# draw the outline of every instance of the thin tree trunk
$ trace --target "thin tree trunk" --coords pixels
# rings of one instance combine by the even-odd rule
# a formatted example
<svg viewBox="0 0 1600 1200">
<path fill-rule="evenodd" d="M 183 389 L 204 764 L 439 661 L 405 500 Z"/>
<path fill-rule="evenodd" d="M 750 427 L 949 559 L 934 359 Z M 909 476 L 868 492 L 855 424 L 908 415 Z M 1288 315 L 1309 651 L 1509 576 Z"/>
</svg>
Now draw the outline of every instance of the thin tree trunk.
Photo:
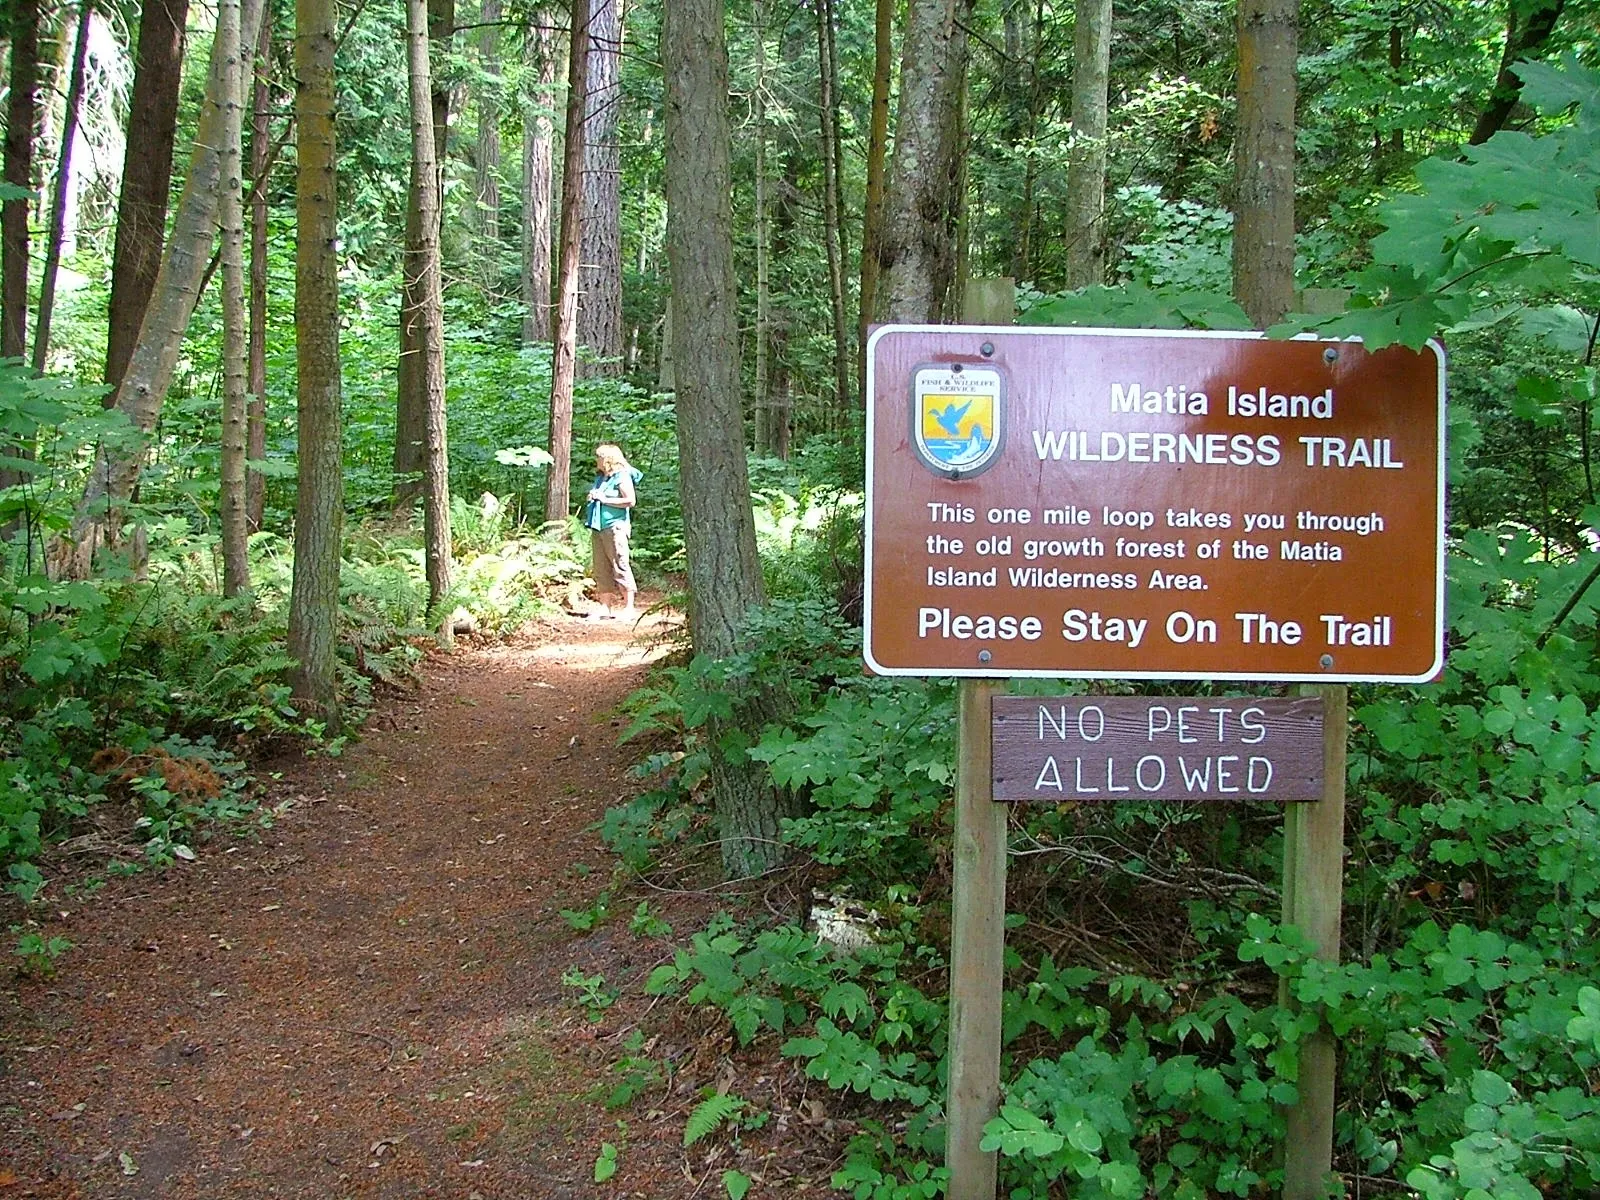
<svg viewBox="0 0 1600 1200">
<path fill-rule="evenodd" d="M 1478 145 L 1485 141 L 1504 126 L 1520 97 L 1523 82 L 1514 69 L 1514 64 L 1535 52 L 1548 40 L 1563 10 L 1565 0 L 1535 0 L 1530 4 L 1512 0 L 1509 7 L 1506 40 L 1496 81 L 1489 98 L 1475 125 L 1467 144 Z"/>
<path fill-rule="evenodd" d="M 393 508 L 397 512 L 407 509 L 425 491 L 427 419 L 427 382 L 422 360 L 421 333 L 412 317 L 419 311 L 419 298 L 411 293 L 412 278 L 402 271 L 400 357 L 397 367 L 397 406 L 396 437 L 393 458 Z M 448 53 L 455 26 L 454 0 L 427 0 L 430 44 L 434 56 L 441 59 Z M 450 90 L 438 79 L 434 79 L 431 94 L 435 156 L 443 162 L 448 134 Z M 409 188 L 405 232 L 405 255 L 416 255 L 424 234 L 417 208 L 418 192 L 414 186 Z"/>
<path fill-rule="evenodd" d="M 50 223 L 32 356 L 33 369 L 42 375 L 47 362 L 55 294 L 63 243 L 71 170 L 72 147 L 76 136 L 82 99 L 89 37 L 94 10 L 93 0 L 81 0 L 63 121 L 59 162 L 52 195 Z"/>
<path fill-rule="evenodd" d="M 764 0 L 753 0 L 752 11 L 756 48 L 755 79 L 752 101 L 755 147 L 754 201 L 756 272 L 756 318 L 754 334 L 754 400 L 753 443 L 759 454 L 772 454 L 772 430 L 768 370 L 768 341 L 771 323 L 771 292 L 768 205 L 768 134 L 766 108 L 766 78 L 767 48 L 766 9 Z"/>
<path fill-rule="evenodd" d="M 831 0 L 817 0 L 816 9 L 819 72 L 820 128 L 823 155 L 823 200 L 824 238 L 829 277 L 834 355 L 835 401 L 839 411 L 844 412 L 850 405 L 850 364 L 843 278 L 843 251 L 840 212 L 840 169 L 835 111 L 837 82 L 830 45 L 833 10 Z"/>
<path fill-rule="evenodd" d="M 17 0 L 11 9 L 11 49 L 10 88 L 4 146 L 4 182 L 27 192 L 27 196 L 5 199 L 0 206 L 0 357 L 23 358 L 26 351 L 29 255 L 29 213 L 32 190 L 32 168 L 35 128 L 38 118 L 38 39 L 40 16 L 37 0 Z"/>
<path fill-rule="evenodd" d="M 1072 109 L 1073 131 L 1068 170 L 1067 287 L 1073 289 L 1104 283 L 1106 264 L 1104 217 L 1108 80 L 1112 19 L 1112 0 L 1077 0 Z"/>
<path fill-rule="evenodd" d="M 341 386 L 339 370 L 334 55 L 336 40 L 333 0 L 296 0 L 295 68 L 298 173 L 297 190 L 296 309 L 298 413 L 298 475 L 293 572 L 287 649 L 297 663 L 292 680 L 293 694 L 303 711 L 323 718 L 331 730 L 339 723 L 336 665 L 339 618 L 338 593 L 342 535 Z"/>
<path fill-rule="evenodd" d="M 551 214 L 553 171 L 553 122 L 551 114 L 555 96 L 556 62 L 553 37 L 546 23 L 550 10 L 537 9 L 531 34 L 536 82 L 534 95 L 526 104 L 523 122 L 522 185 L 522 294 L 524 307 L 523 344 L 528 345 L 553 339 L 551 293 Z"/>
<path fill-rule="evenodd" d="M 268 210 L 266 181 L 271 168 L 271 149 L 269 133 L 271 93 L 272 20 L 269 12 L 262 19 L 253 72 L 251 143 L 251 230 L 249 272 L 249 320 L 247 430 L 247 461 L 262 462 L 266 456 L 265 399 L 266 323 L 268 299 Z M 266 492 L 266 478 L 259 470 L 249 469 L 246 482 L 246 510 L 248 531 L 257 533 L 263 528 Z"/>
<path fill-rule="evenodd" d="M 578 298 L 583 196 L 583 172 L 589 48 L 589 0 L 573 0 L 569 49 L 568 84 L 560 224 L 557 325 L 554 341 L 547 449 L 553 458 L 547 477 L 545 516 L 547 521 L 565 521 L 570 506 L 573 400 L 576 375 L 576 351 L 578 336 Z"/>
<path fill-rule="evenodd" d="M 845 164 L 843 122 L 840 116 L 845 101 L 838 58 L 836 28 L 839 10 L 836 0 L 819 0 L 826 3 L 829 9 L 829 19 L 824 28 L 827 69 L 836 103 L 832 117 L 835 200 L 842 278 L 848 275 L 849 247 L 850 226 L 848 204 L 844 180 Z M 846 345 L 848 350 L 849 324 L 844 324 Z M 847 364 L 845 368 L 846 388 L 851 373 Z M 848 289 L 844 286 L 843 290 L 847 296 Z"/>
<path fill-rule="evenodd" d="M 103 401 L 110 408 L 129 362 L 161 266 L 173 166 L 188 0 L 152 0 L 141 7 L 137 54 L 127 127 L 128 131 L 112 261 L 105 380 L 110 390 Z"/>
<path fill-rule="evenodd" d="M 903 45 L 899 112 L 892 169 L 886 195 L 880 259 L 882 302 L 887 319 L 899 321 L 940 321 L 944 316 L 955 273 L 954 231 L 960 207 L 958 202 L 960 101 L 966 57 L 966 27 L 971 17 L 972 0 L 910 0 Z"/>
<path fill-rule="evenodd" d="M 247 398 L 247 338 L 244 292 L 242 134 L 245 71 L 241 37 L 239 0 L 219 0 L 216 49 L 227 61 L 222 123 L 220 212 L 223 344 L 223 387 L 220 480 L 220 519 L 224 596 L 234 597 L 250 587 L 246 502 Z"/>
<path fill-rule="evenodd" d="M 476 192 L 484 257 L 485 281 L 492 290 L 497 287 L 499 278 L 500 190 L 501 145 L 500 140 L 500 96 L 499 23 L 502 18 L 502 0 L 483 0 L 480 12 L 480 56 L 482 79 L 478 91 L 478 130 L 476 164 Z"/>
<path fill-rule="evenodd" d="M 579 363 L 579 374 L 609 376 L 620 374 L 623 337 L 621 282 L 620 157 L 618 126 L 622 95 L 619 72 L 622 31 L 619 0 L 592 0 L 590 8 L 589 47 L 584 125 L 583 204 L 578 344 L 603 361 Z"/>
<path fill-rule="evenodd" d="M 66 544 L 58 549 L 58 573 L 78 578 L 87 577 L 97 549 L 115 540 L 120 527 L 121 512 L 131 496 L 170 383 L 215 238 L 222 173 L 221 146 L 226 60 L 213 49 L 205 93 L 191 158 L 172 233 L 140 331 L 114 401 L 142 437 L 133 445 L 100 446 Z M 262 0 L 243 0 L 242 31 L 252 43 L 256 37 L 262 14 Z"/>
<path fill-rule="evenodd" d="M 425 429 L 424 552 L 430 607 L 441 620 L 444 640 L 449 641 L 453 630 L 450 619 L 437 611 L 450 588 L 453 569 L 450 526 L 439 228 L 440 184 L 432 118 L 432 87 L 426 0 L 407 0 L 411 117 L 413 154 L 412 179 L 421 235 L 415 254 L 406 256 L 407 292 L 417 303 L 407 322 L 417 333 L 422 378 L 426 389 Z"/>
<path fill-rule="evenodd" d="M 1294 155 L 1298 0 L 1240 0 L 1238 18 L 1239 110 L 1235 157 L 1236 198 L 1233 261 L 1234 296 L 1257 327 L 1263 328 L 1281 319 L 1293 305 L 1294 219 Z"/>
<path fill-rule="evenodd" d="M 771 322 L 770 338 L 772 363 L 769 384 L 769 422 L 770 454 L 785 461 L 790 457 L 793 426 L 793 391 L 789 347 L 794 314 L 788 303 L 778 305 Z M 790 155 L 786 161 L 784 178 L 779 188 L 772 234 L 772 255 L 779 264 L 788 262 L 793 251 L 796 222 L 796 204 L 799 193 L 799 167 L 796 156 Z"/>
<path fill-rule="evenodd" d="M 893 64 L 893 21 L 896 0 L 875 0 L 874 68 L 868 142 L 866 190 L 860 263 L 860 284 L 857 349 L 857 393 L 864 398 L 866 394 L 866 351 L 868 326 L 875 319 L 879 274 L 879 253 L 883 215 L 887 153 L 889 101 Z"/>
<path fill-rule="evenodd" d="M 667 149 L 665 173 L 671 289 L 676 309 L 673 325 L 680 486 L 690 598 L 690 633 L 694 652 L 720 658 L 739 649 L 747 610 L 764 602 L 742 433 L 738 356 L 737 303 L 733 265 L 726 52 L 720 0 L 674 0 L 664 11 L 662 52 L 666 89 Z M 782 858 L 781 820 L 788 810 L 758 765 L 717 750 L 712 753 L 711 774 L 724 868 L 731 877 L 767 869 Z M 708 741 L 718 747 L 724 729 L 714 724 Z"/>
<path fill-rule="evenodd" d="M 403 271 L 401 280 L 400 355 L 397 367 L 396 435 L 393 457 L 392 507 L 396 514 L 406 510 L 423 494 L 426 453 L 426 380 L 422 359 L 421 332 L 418 327 L 419 299 L 414 290 L 416 280 L 410 271 Z M 425 235 L 419 205 L 420 197 L 414 176 L 409 178 L 404 237 L 403 259 L 409 263 L 418 253 Z"/>
</svg>

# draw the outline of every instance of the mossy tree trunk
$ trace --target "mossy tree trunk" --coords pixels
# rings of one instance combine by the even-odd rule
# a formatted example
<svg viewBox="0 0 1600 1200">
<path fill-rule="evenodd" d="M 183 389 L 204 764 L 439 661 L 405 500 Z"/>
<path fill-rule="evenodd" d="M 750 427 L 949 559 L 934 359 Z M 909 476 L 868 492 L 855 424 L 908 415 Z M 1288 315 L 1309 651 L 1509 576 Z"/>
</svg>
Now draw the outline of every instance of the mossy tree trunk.
<svg viewBox="0 0 1600 1200">
<path fill-rule="evenodd" d="M 433 90 L 426 0 L 407 0 L 407 30 L 412 146 L 411 183 L 419 236 L 416 247 L 408 247 L 405 262 L 406 296 L 412 306 L 404 321 L 414 334 L 418 362 L 414 364 L 424 388 L 424 559 L 430 606 L 441 619 L 444 639 L 450 640 L 451 621 L 438 611 L 450 587 L 453 571 L 449 501 L 440 239 L 440 165 L 436 155 L 432 103 Z"/>
<path fill-rule="evenodd" d="M 304 713 L 319 715 L 332 730 L 339 722 L 337 683 L 338 594 L 342 536 L 341 391 L 339 364 L 334 56 L 336 37 L 334 0 L 296 0 L 294 63 L 296 81 L 297 181 L 296 317 L 298 408 L 298 476 L 288 650 L 298 663 L 292 678 L 293 695 Z"/>
<path fill-rule="evenodd" d="M 739 648 L 747 612 L 765 602 L 750 501 L 740 398 L 737 299 L 733 262 L 726 48 L 722 5 L 715 0 L 675 0 L 665 10 L 662 53 L 666 85 L 668 249 L 674 309 L 672 327 L 682 507 L 690 598 L 689 630 L 695 653 L 722 658 Z M 711 776 L 725 872 L 734 878 L 766 870 L 783 858 L 780 821 L 787 812 L 785 795 L 774 788 L 761 765 L 721 752 L 723 729 L 714 724 L 706 733 L 713 750 Z"/>
<path fill-rule="evenodd" d="M 219 502 L 224 596 L 233 597 L 250 588 L 246 492 L 248 342 L 244 292 L 242 133 L 245 71 L 241 37 L 239 0 L 221 0 L 218 6 L 217 45 L 226 62 L 223 111 L 220 213 L 223 337 L 223 384 Z"/>
<path fill-rule="evenodd" d="M 1235 147 L 1235 213 L 1232 285 L 1235 297 L 1256 326 L 1263 328 L 1281 319 L 1293 305 L 1296 68 L 1298 0 L 1241 0 L 1238 12 L 1238 128 Z"/>
<path fill-rule="evenodd" d="M 560 224 L 558 288 L 548 429 L 548 450 L 554 460 L 548 470 L 545 503 L 545 520 L 558 521 L 566 519 L 570 505 L 573 399 L 575 385 L 581 238 L 583 218 L 583 173 L 589 40 L 587 33 L 589 18 L 588 0 L 573 0 L 569 50 L 568 83 Z"/>
</svg>

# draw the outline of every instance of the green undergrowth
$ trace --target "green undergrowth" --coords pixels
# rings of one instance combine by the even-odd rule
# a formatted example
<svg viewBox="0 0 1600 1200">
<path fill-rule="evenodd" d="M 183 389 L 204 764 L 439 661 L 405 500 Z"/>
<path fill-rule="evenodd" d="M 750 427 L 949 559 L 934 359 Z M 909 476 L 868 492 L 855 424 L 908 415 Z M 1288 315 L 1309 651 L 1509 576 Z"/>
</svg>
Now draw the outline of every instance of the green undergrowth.
<svg viewBox="0 0 1600 1200">
<path fill-rule="evenodd" d="M 986 1134 L 1010 1196 L 1167 1197 L 1255 1196 L 1280 1185 L 1284 1106 L 1295 1099 L 1301 1038 L 1325 1019 L 1340 1040 L 1337 1166 L 1434 1200 L 1591 1194 L 1600 1184 L 1600 957 L 1595 948 L 1600 915 L 1600 674 L 1595 673 L 1595 599 L 1579 592 L 1595 556 L 1545 560 L 1536 538 L 1469 533 L 1450 562 L 1453 658 L 1436 686 L 1354 688 L 1344 962 L 1315 962 L 1298 931 L 1276 922 L 1282 820 L 1269 810 L 1030 808 L 1013 829 L 1004 1005 L 1004 1095 Z M 869 943 L 840 952 L 810 928 L 717 917 L 650 974 L 643 990 L 719 1014 L 740 1045 L 780 1056 L 838 1096 L 858 1129 L 833 1183 L 857 1197 L 885 1200 L 942 1194 L 954 690 L 948 683 L 862 676 L 858 632 L 815 598 L 777 602 L 756 620 L 755 650 L 737 659 L 669 668 L 633 698 L 631 735 L 673 733 L 680 748 L 645 760 L 657 787 L 607 815 L 600 832 L 631 870 L 646 872 L 681 839 L 695 836 L 706 721 L 740 712 L 740 691 L 780 679 L 793 715 L 746 738 L 745 754 L 809 800 L 805 815 L 785 823 L 785 839 L 827 888 L 850 902 Z"/>
<path fill-rule="evenodd" d="M 0 574 L 0 858 L 8 890 L 31 902 L 48 882 L 39 864 L 51 845 L 75 837 L 121 872 L 193 856 L 195 845 L 221 832 L 249 831 L 273 818 L 257 801 L 250 766 L 270 750 L 290 744 L 337 754 L 345 735 L 296 707 L 287 680 L 294 662 L 284 653 L 293 547 L 274 534 L 255 534 L 250 545 L 253 591 L 233 600 L 216 593 L 216 542 L 175 516 L 151 532 L 153 553 L 144 578 L 109 574 L 93 582 L 56 582 L 20 563 L 14 573 Z M 358 727 L 379 688 L 407 686 L 441 614 L 428 612 L 420 539 L 414 530 L 360 527 L 348 537 L 341 569 L 339 683 L 344 731 Z M 496 497 L 484 496 L 475 505 L 455 502 L 457 576 L 443 611 L 466 608 L 483 634 L 507 632 L 550 606 L 585 569 L 578 548 L 564 530 L 536 531 L 515 526 Z"/>
</svg>

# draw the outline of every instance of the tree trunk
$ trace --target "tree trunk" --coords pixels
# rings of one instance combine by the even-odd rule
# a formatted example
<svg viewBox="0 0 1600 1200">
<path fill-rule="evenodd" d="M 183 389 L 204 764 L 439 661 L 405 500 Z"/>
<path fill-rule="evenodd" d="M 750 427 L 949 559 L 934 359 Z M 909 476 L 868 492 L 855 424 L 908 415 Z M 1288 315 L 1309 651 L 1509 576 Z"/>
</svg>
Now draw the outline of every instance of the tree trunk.
<svg viewBox="0 0 1600 1200">
<path fill-rule="evenodd" d="M 583 195 L 583 172 L 589 49 L 589 0 L 573 0 L 569 44 L 568 89 L 563 167 L 559 255 L 557 326 L 554 340 L 547 448 L 553 459 L 546 478 L 545 520 L 564 521 L 569 512 L 573 402 L 578 334 L 578 298 Z"/>
<path fill-rule="evenodd" d="M 1067 288 L 1074 289 L 1105 283 L 1106 243 L 1104 224 L 1105 177 L 1107 157 L 1107 101 L 1113 0 L 1077 0 L 1075 11 L 1075 46 L 1072 109 L 1073 133 L 1068 167 Z"/>
<path fill-rule="evenodd" d="M 523 344 L 528 345 L 553 339 L 551 292 L 551 215 L 553 172 L 553 111 L 557 65 L 548 9 L 538 9 L 531 34 L 536 83 L 534 95 L 526 102 L 523 125 L 522 184 L 522 290 L 524 307 Z"/>
<path fill-rule="evenodd" d="M 1294 283 L 1294 155 L 1298 0 L 1241 0 L 1238 15 L 1239 109 L 1235 156 L 1236 201 L 1233 258 L 1233 287 L 1235 297 L 1256 326 L 1263 328 L 1281 319 L 1292 307 Z"/>
<path fill-rule="evenodd" d="M 1468 144 L 1477 146 L 1499 131 L 1511 114 L 1520 96 L 1523 82 L 1513 69 L 1514 64 L 1538 50 L 1550 36 L 1563 9 L 1565 0 L 1534 0 L 1530 3 L 1512 0 L 1509 9 L 1506 40 L 1496 81 L 1489 98 L 1475 125 Z"/>
<path fill-rule="evenodd" d="M 889 102 L 893 63 L 893 19 L 896 0 L 876 0 L 875 15 L 874 67 L 867 158 L 867 172 L 860 268 L 857 356 L 857 383 L 859 396 L 866 397 L 866 350 L 869 324 L 875 319 L 879 274 L 879 251 L 882 227 L 887 153 Z"/>
<path fill-rule="evenodd" d="M 421 333 L 412 317 L 420 311 L 420 298 L 412 293 L 412 276 L 402 271 L 400 357 L 397 366 L 397 404 L 396 437 L 393 458 L 393 508 L 397 512 L 407 509 L 425 490 L 427 420 L 427 382 L 422 360 Z M 448 52 L 454 33 L 454 0 L 427 0 L 429 35 L 432 53 L 442 59 Z M 443 162 L 448 131 L 450 90 L 435 78 L 430 95 L 436 160 Z M 414 183 L 408 189 L 404 256 L 417 255 L 424 234 L 417 206 L 419 195 Z M 440 231 L 437 227 L 432 234 L 437 239 Z"/>
<path fill-rule="evenodd" d="M 292 679 L 293 694 L 303 713 L 320 717 L 334 730 L 339 722 L 336 665 L 339 618 L 338 595 L 342 537 L 341 384 L 339 371 L 334 56 L 336 41 L 334 0 L 296 0 L 294 67 L 296 80 L 297 180 L 296 312 L 298 412 L 298 475 L 292 584 L 287 649 L 297 663 Z"/>
<path fill-rule="evenodd" d="M 892 168 L 886 195 L 880 258 L 882 302 L 886 318 L 897 321 L 940 321 L 944 316 L 955 273 L 954 230 L 959 211 L 959 116 L 966 55 L 966 26 L 972 13 L 972 0 L 910 0 L 904 37 L 899 110 Z"/>
<path fill-rule="evenodd" d="M 134 77 L 128 117 L 125 159 L 118 206 L 111 276 L 105 381 L 111 389 L 104 401 L 110 408 L 131 356 L 161 266 L 175 146 L 188 0 L 152 0 L 142 6 Z"/>
<path fill-rule="evenodd" d="M 833 8 L 830 0 L 817 0 L 816 11 L 819 69 L 820 131 L 822 145 L 824 238 L 829 277 L 834 355 L 835 405 L 842 414 L 850 405 L 850 364 L 843 278 L 843 252 L 840 210 L 840 167 L 836 129 L 837 80 L 834 71 L 834 56 L 831 51 Z"/>
<path fill-rule="evenodd" d="M 403 271 L 401 280 L 400 353 L 397 369 L 396 437 L 393 456 L 392 508 L 397 513 L 405 511 L 423 494 L 426 453 L 426 380 L 421 359 L 421 332 L 417 324 L 419 298 L 414 291 L 415 279 L 409 271 Z M 419 252 L 424 234 L 419 206 L 420 196 L 413 173 L 408 179 L 408 193 L 402 259 L 410 263 Z"/>
<path fill-rule="evenodd" d="M 272 23 L 269 13 L 263 17 L 256 51 L 252 103 L 251 153 L 251 215 L 247 423 L 247 460 L 261 462 L 266 456 L 265 403 L 266 318 L 269 293 L 267 252 L 268 214 L 266 181 L 271 168 L 271 149 L 269 136 Z M 265 476 L 257 469 L 247 472 L 246 495 L 247 529 L 257 533 L 263 528 L 266 488 Z"/>
<path fill-rule="evenodd" d="M 440 171 L 435 149 L 432 115 L 432 80 L 427 23 L 427 0 L 408 0 L 407 6 L 414 201 L 421 236 L 414 254 L 409 252 L 406 259 L 407 297 L 414 297 L 416 306 L 407 316 L 407 325 L 416 332 L 420 372 L 425 388 L 424 550 L 430 609 L 442 620 L 443 639 L 448 642 L 453 630 L 448 616 L 437 611 L 450 588 L 453 568 L 450 525 L 440 253 Z"/>
<path fill-rule="evenodd" d="M 67 543 L 58 549 L 57 569 L 62 576 L 87 577 L 96 550 L 117 538 L 122 509 L 130 498 L 143 463 L 148 437 L 155 428 L 199 292 L 216 232 L 222 173 L 221 146 L 227 60 L 213 49 L 206 88 L 187 176 L 170 239 L 134 348 L 116 394 L 115 404 L 143 437 L 135 445 L 102 446 L 97 455 Z M 244 0 L 241 29 L 250 42 L 256 38 L 262 14 L 262 0 Z"/>
<path fill-rule="evenodd" d="M 690 598 L 690 633 L 694 652 L 720 658 L 739 649 L 746 611 L 764 602 L 743 442 L 738 361 L 737 300 L 733 268 L 726 60 L 722 5 L 715 0 L 674 0 L 664 12 L 662 51 L 666 93 L 667 150 L 665 171 L 671 287 L 675 308 L 673 327 L 680 484 Z M 780 822 L 786 808 L 759 765 L 713 750 L 711 774 L 725 872 L 736 877 L 767 869 L 783 856 Z M 723 730 L 715 726 L 707 732 L 710 745 L 718 748 Z"/>
<path fill-rule="evenodd" d="M 500 140 L 500 96 L 499 23 L 502 18 L 502 0 L 483 0 L 480 12 L 480 59 L 482 75 L 478 90 L 478 128 L 476 166 L 476 194 L 480 225 L 485 283 L 492 290 L 497 289 L 499 276 L 500 190 L 501 145 Z"/>
<path fill-rule="evenodd" d="M 789 302 L 777 306 L 771 321 L 770 340 L 771 365 L 769 383 L 769 454 L 786 461 L 790 457 L 793 428 L 793 392 L 789 345 L 795 316 Z M 796 208 L 799 192 L 799 164 L 792 154 L 786 162 L 784 178 L 779 188 L 772 234 L 772 255 L 779 264 L 788 262 L 795 250 Z M 792 288 L 784 287 L 781 293 L 787 298 L 792 297 Z"/>
<path fill-rule="evenodd" d="M 622 97 L 619 71 L 622 30 L 619 0 L 593 0 L 590 11 L 587 93 L 584 121 L 583 202 L 578 344 L 603 361 L 578 364 L 582 375 L 614 376 L 620 374 L 623 349 L 620 216 L 620 149 L 617 127 Z"/>
<path fill-rule="evenodd" d="M 247 339 L 244 294 L 242 159 L 242 127 L 245 72 L 241 37 L 239 0 L 221 0 L 218 6 L 216 50 L 227 62 L 222 126 L 220 215 L 223 341 L 223 389 L 219 504 L 224 596 L 236 596 L 250 587 L 246 502 L 247 398 Z"/>
<path fill-rule="evenodd" d="M 32 167 L 35 127 L 38 119 L 38 39 L 40 16 L 37 0 L 17 0 L 10 12 L 11 53 L 10 86 L 4 147 L 4 182 L 27 192 L 28 196 L 7 198 L 0 205 L 0 357 L 17 358 L 25 357 L 28 301 L 29 243 L 29 216 L 32 191 Z"/>
<path fill-rule="evenodd" d="M 754 204 L 756 271 L 756 317 L 754 335 L 754 396 L 753 445 L 759 454 L 772 454 L 771 416 L 768 368 L 768 342 L 771 324 L 771 296 L 768 185 L 768 134 L 766 110 L 766 59 L 767 51 L 766 10 L 764 0 L 753 0 L 752 15 L 756 47 L 755 79 L 752 98 L 752 110 L 755 144 Z"/>
<path fill-rule="evenodd" d="M 89 35 L 94 11 L 93 0 L 81 0 L 64 114 L 58 168 L 55 179 L 50 212 L 50 222 L 31 364 L 36 373 L 44 373 L 47 360 L 56 287 L 63 244 L 69 185 L 71 180 L 71 153 L 77 130 L 82 100 Z"/>
</svg>

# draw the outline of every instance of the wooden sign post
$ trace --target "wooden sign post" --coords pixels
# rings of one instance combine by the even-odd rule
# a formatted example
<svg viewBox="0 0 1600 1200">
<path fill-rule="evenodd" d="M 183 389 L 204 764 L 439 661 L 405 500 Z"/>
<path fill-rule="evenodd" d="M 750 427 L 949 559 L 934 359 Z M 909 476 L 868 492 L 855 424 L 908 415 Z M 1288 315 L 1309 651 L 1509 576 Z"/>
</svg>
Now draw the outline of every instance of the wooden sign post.
<svg viewBox="0 0 1600 1200">
<path fill-rule="evenodd" d="M 1348 715 L 1347 686 L 1304 687 L 1302 691 L 1319 695 L 1324 715 L 1323 792 L 1317 803 L 1290 806 L 1285 817 L 1283 906 L 1285 923 L 1297 927 L 1313 942 L 1318 959 L 1337 964 L 1340 952 Z M 1321 1200 L 1336 1193 L 1330 1182 L 1335 1101 L 1335 1043 L 1326 1025 L 1301 1040 L 1297 1101 L 1286 1113 L 1284 1200 Z M 1290 1003 L 1287 986 L 1280 988 L 1280 1003 Z"/>
<path fill-rule="evenodd" d="M 968 308 L 992 326 L 881 326 L 868 338 L 865 660 L 878 674 L 961 677 L 946 1154 L 950 1200 L 994 1200 L 997 1157 L 980 1149 L 983 1127 L 998 1113 L 1006 850 L 1004 801 L 1286 803 L 1284 920 L 1302 929 L 1327 961 L 1338 960 L 1347 701 L 1343 682 L 1427 682 L 1443 668 L 1444 369 L 1441 349 L 1367 351 L 1361 344 L 1229 334 L 1010 328 L 1008 313 Z M 1302 1042 L 1297 1104 L 1288 1112 L 1284 1200 L 1321 1200 L 1330 1188 L 1335 1044 L 1325 1029 Z M 1009 676 L 1234 680 L 1311 684 L 1299 699 L 1082 697 L 1045 701 L 1000 696 Z"/>
<path fill-rule="evenodd" d="M 996 681 L 971 680 L 960 686 L 953 889 L 948 1088 L 946 1111 L 946 1162 L 950 1172 L 949 1200 L 993 1200 L 997 1178 L 997 1155 L 980 1149 L 984 1125 L 998 1113 L 1003 981 L 1007 809 L 993 801 L 991 758 L 991 705 L 1004 685 Z"/>
</svg>

